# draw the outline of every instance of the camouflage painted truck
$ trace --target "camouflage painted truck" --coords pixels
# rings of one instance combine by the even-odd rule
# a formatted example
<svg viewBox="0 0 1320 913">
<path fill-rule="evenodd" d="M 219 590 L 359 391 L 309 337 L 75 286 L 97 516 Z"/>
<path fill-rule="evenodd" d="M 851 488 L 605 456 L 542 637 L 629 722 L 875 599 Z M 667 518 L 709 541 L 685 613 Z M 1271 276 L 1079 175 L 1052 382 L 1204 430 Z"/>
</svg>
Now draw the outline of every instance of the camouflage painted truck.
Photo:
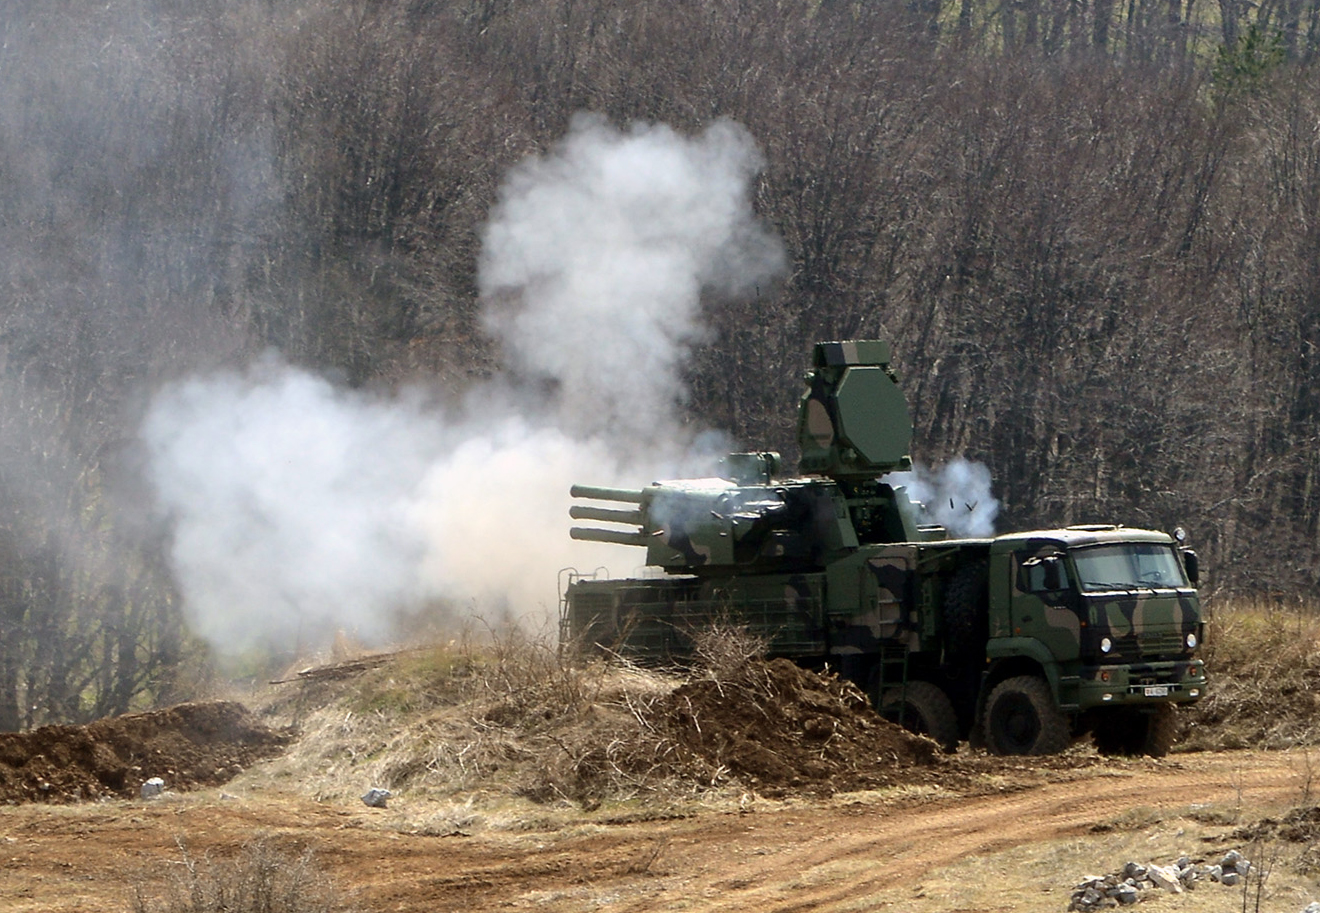
<svg viewBox="0 0 1320 913">
<path fill-rule="evenodd" d="M 918 524 L 919 510 L 888 473 L 910 469 L 911 420 L 883 341 L 818 343 L 799 411 L 800 467 L 797 477 L 781 478 L 777 453 L 734 453 L 723 461 L 720 478 L 658 482 L 638 490 L 577 486 L 571 515 L 598 525 L 570 530 L 574 538 L 643 547 L 652 573 L 629 580 L 569 573 L 562 601 L 562 635 L 568 642 L 645 661 L 680 661 L 691 655 L 694 634 L 717 623 L 741 626 L 767 641 L 769 655 L 836 672 L 860 685 L 882 713 L 952 749 L 963 739 L 1001 755 L 1054 754 L 1088 731 L 1102 753 L 1164 755 L 1176 737 L 1176 705 L 1199 700 L 1207 687 L 1203 663 L 1195 654 L 1203 636 L 1195 554 L 1165 533 L 1104 524 L 972 538 L 949 538 L 944 528 Z"/>
</svg>

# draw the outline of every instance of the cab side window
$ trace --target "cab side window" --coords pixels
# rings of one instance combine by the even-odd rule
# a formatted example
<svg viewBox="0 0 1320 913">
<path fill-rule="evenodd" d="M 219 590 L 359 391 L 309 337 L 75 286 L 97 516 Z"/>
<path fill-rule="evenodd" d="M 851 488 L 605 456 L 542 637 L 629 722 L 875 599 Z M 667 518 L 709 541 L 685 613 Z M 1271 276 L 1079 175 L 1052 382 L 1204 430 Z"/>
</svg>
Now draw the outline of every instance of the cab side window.
<svg viewBox="0 0 1320 913">
<path fill-rule="evenodd" d="M 1056 592 L 1069 587 L 1069 580 L 1065 564 L 1060 555 L 1031 555 L 1019 557 L 1018 588 L 1021 592 L 1034 593 Z"/>
</svg>

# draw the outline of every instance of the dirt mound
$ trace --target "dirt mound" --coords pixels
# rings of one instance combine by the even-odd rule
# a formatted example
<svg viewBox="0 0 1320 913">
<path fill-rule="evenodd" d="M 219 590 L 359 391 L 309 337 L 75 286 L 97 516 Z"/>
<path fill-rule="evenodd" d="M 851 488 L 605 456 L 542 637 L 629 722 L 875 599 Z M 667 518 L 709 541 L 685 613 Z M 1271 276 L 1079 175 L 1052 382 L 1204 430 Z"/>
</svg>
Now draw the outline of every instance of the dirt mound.
<svg viewBox="0 0 1320 913">
<path fill-rule="evenodd" d="M 311 795 L 353 801 L 367 782 L 404 794 L 447 798 L 513 796 L 545 804 L 575 803 L 590 811 L 608 802 L 647 796 L 658 807 L 681 804 L 710 790 L 752 790 L 766 798 L 829 794 L 884 786 L 944 783 L 959 773 L 933 742 L 910 734 L 875 715 L 863 694 L 849 682 L 802 669 L 788 661 L 741 656 L 703 665 L 684 676 L 602 661 L 576 662 L 538 644 L 505 644 L 489 654 L 462 653 L 451 645 L 400 657 L 347 677 L 299 677 L 297 688 L 269 706 L 271 720 L 297 709 L 301 738 L 266 773 L 298 784 Z M 427 832 L 453 833 L 464 824 L 430 818 L 420 825 Z"/>
<path fill-rule="evenodd" d="M 35 801 L 66 802 L 111 796 L 132 797 L 149 777 L 162 777 L 170 790 L 223 784 L 253 762 L 280 753 L 292 737 L 259 724 L 240 703 L 231 702 L 185 703 L 161 710 L 96 721 L 85 726 L 45 726 L 28 732 L 0 734 L 0 801 L 10 804 Z"/>
<path fill-rule="evenodd" d="M 751 662 L 729 678 L 692 681 L 679 687 L 656 709 L 668 719 L 673 738 L 690 757 L 706 761 L 713 777 L 724 769 L 768 797 L 804 791 L 819 795 L 922 781 L 940 764 L 937 744 L 889 723 L 875 713 L 860 690 L 845 680 L 804 670 L 784 658 L 765 663 Z"/>
<path fill-rule="evenodd" d="M 1235 828 L 1231 835 L 1234 839 L 1251 844 L 1266 843 L 1279 840 L 1295 843 L 1320 844 L 1320 806 L 1306 805 L 1291 809 L 1279 818 L 1265 817 L 1253 824 Z"/>
</svg>

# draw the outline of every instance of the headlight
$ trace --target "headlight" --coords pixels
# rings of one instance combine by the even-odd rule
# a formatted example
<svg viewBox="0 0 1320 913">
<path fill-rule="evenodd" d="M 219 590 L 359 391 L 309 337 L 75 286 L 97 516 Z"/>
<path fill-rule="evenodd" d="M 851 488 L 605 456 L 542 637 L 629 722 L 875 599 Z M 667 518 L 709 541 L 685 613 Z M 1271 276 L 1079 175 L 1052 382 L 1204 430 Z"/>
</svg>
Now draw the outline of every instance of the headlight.
<svg viewBox="0 0 1320 913">
<path fill-rule="evenodd" d="M 1189 649 L 1195 649 L 1198 643 L 1197 637 L 1195 633 L 1188 633 L 1186 637 L 1186 644 Z"/>
<path fill-rule="evenodd" d="M 1104 637 L 1100 642 L 1100 648 L 1101 652 L 1106 654 L 1110 653 L 1113 647 L 1113 643 L 1109 637 Z"/>
</svg>

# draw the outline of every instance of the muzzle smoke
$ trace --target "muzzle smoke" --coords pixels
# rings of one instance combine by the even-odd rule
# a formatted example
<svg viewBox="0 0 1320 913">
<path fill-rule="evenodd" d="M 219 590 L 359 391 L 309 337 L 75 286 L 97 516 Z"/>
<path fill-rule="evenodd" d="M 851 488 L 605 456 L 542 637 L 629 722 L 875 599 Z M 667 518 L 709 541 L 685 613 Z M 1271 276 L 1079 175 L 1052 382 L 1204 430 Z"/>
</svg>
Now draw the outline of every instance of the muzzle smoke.
<svg viewBox="0 0 1320 913">
<path fill-rule="evenodd" d="M 342 628 L 370 641 L 389 637 L 400 613 L 460 610 L 542 624 L 554 611 L 558 570 L 572 564 L 587 568 L 620 558 L 619 550 L 570 542 L 566 534 L 568 487 L 577 480 L 620 485 L 686 471 L 702 455 L 677 423 L 675 407 L 684 394 L 678 375 L 691 345 L 703 338 L 702 294 L 737 295 L 770 278 L 784 264 L 781 246 L 753 217 L 748 187 L 762 160 L 746 130 L 725 121 L 689 138 L 657 125 L 620 131 L 583 116 L 551 153 L 525 161 L 508 175 L 484 236 L 480 281 L 487 328 L 503 348 L 508 376 L 468 395 L 469 407 L 439 414 L 418 395 L 383 397 L 347 390 L 272 357 L 243 371 L 202 376 L 160 392 L 143 426 L 156 493 L 174 525 L 173 560 L 185 607 L 196 630 L 224 652 L 259 644 L 315 646 Z"/>
<path fill-rule="evenodd" d="M 995 523 L 1000 507 L 998 500 L 993 496 L 990 471 L 984 464 L 972 462 L 962 458 L 955 458 L 943 466 L 932 468 L 917 464 L 911 472 L 889 474 L 886 479 L 891 485 L 904 487 L 910 499 L 919 504 L 919 522 L 942 525 L 955 537 L 986 537 L 994 535 Z"/>
</svg>

